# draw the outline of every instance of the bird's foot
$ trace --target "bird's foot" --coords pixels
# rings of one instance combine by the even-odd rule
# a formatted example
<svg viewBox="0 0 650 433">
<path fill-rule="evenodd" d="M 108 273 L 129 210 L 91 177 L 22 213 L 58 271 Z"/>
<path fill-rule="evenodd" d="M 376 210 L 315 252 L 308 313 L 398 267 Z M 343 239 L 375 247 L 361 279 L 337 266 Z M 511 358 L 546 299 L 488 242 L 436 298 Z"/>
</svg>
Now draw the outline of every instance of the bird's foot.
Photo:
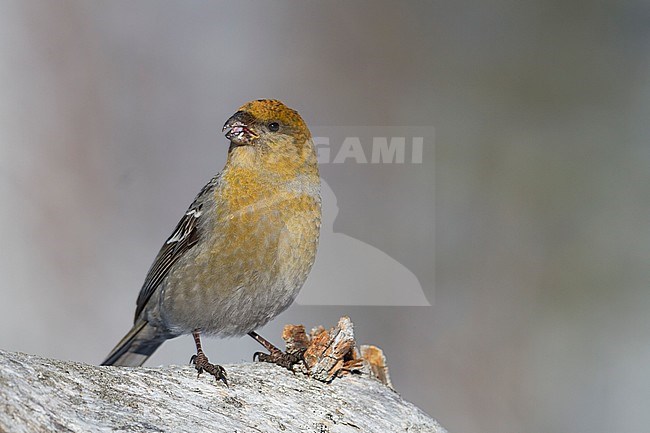
<svg viewBox="0 0 650 433">
<path fill-rule="evenodd" d="M 201 375 L 204 371 L 214 376 L 217 381 L 222 380 L 228 388 L 227 375 L 225 370 L 222 366 L 210 363 L 206 355 L 201 351 L 191 357 L 190 363 L 194 365 L 198 373 L 197 378 Z"/>
<path fill-rule="evenodd" d="M 303 359 L 295 355 L 284 352 L 278 349 L 274 349 L 276 350 L 271 350 L 269 354 L 261 352 L 256 352 L 253 356 L 253 361 L 272 363 L 288 369 L 288 370 L 293 371 L 292 367 Z"/>
</svg>

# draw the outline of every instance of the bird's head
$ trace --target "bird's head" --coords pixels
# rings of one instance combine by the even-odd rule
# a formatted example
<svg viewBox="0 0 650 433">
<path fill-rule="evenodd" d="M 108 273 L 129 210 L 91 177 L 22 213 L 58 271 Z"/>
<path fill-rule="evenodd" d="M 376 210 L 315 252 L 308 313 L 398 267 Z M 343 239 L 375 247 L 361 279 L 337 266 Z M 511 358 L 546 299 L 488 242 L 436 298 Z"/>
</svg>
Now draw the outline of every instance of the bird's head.
<svg viewBox="0 0 650 433">
<path fill-rule="evenodd" d="M 304 141 L 310 138 L 310 133 L 304 121 L 298 113 L 278 100 L 260 99 L 248 103 L 239 108 L 237 112 L 227 120 L 223 127 L 226 136 L 234 146 L 263 145 L 268 141 Z"/>
<path fill-rule="evenodd" d="M 261 163 L 272 167 L 278 164 L 287 168 L 308 163 L 315 163 L 315 154 L 310 131 L 299 113 L 277 100 L 267 99 L 260 99 L 245 104 L 227 120 L 223 127 L 223 131 L 230 141 L 229 158 L 235 162 Z"/>
</svg>

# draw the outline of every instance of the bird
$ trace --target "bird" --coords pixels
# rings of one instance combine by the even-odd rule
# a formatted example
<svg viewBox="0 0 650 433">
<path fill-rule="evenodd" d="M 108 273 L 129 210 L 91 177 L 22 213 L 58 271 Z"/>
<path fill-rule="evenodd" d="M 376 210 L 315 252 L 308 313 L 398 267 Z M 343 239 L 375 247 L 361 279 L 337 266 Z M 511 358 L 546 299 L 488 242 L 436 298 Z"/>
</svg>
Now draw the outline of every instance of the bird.
<svg viewBox="0 0 650 433">
<path fill-rule="evenodd" d="M 225 123 L 222 129 L 229 143 L 225 166 L 200 191 L 159 251 L 147 273 L 137 300 L 133 326 L 100 365 L 141 366 L 164 341 L 183 335 L 193 334 L 196 350 L 191 360 L 199 375 L 205 371 L 228 386 L 226 370 L 219 365 L 210 363 L 201 346 L 201 335 L 224 337 L 249 335 L 265 347 L 269 353 L 255 352 L 253 359 L 277 364 L 289 368 L 297 361 L 296 356 L 284 352 L 255 332 L 291 305 L 306 280 L 315 260 L 321 222 L 320 178 L 317 157 L 310 130 L 298 112 L 276 99 L 259 99 L 244 104 Z"/>
</svg>

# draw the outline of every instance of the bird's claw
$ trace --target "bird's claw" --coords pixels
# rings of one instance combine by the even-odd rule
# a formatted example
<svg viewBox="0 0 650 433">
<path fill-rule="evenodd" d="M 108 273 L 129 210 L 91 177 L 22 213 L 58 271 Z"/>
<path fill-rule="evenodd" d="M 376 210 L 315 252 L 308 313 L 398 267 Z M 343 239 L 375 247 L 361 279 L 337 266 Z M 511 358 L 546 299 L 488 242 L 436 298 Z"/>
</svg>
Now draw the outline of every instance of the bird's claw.
<svg viewBox="0 0 650 433">
<path fill-rule="evenodd" d="M 196 378 L 199 378 L 202 373 L 206 372 L 214 376 L 217 381 L 221 380 L 228 387 L 227 375 L 225 370 L 222 366 L 215 364 L 210 363 L 206 355 L 201 352 L 192 356 L 189 362 L 194 365 L 198 373 Z"/>
<path fill-rule="evenodd" d="M 262 362 L 272 363 L 278 365 L 287 369 L 293 372 L 292 366 L 302 360 L 297 356 L 278 350 L 276 351 L 272 351 L 268 354 L 263 352 L 255 352 L 253 356 L 253 361 Z"/>
</svg>

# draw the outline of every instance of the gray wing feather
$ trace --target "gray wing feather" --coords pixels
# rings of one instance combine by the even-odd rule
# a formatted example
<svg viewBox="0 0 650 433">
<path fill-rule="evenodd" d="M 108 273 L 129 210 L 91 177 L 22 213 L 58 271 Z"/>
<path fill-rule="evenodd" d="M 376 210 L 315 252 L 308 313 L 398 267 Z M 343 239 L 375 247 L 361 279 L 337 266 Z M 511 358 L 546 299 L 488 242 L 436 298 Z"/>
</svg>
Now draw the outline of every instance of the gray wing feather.
<svg viewBox="0 0 650 433">
<path fill-rule="evenodd" d="M 168 273 L 172 265 L 178 261 L 183 255 L 197 243 L 200 235 L 198 226 L 202 216 L 202 206 L 205 196 L 209 194 L 218 184 L 220 175 L 218 174 L 209 181 L 201 190 L 170 236 L 160 250 L 148 272 L 138 297 L 134 321 L 138 321 L 137 320 L 150 298 L 155 292 Z"/>
</svg>

